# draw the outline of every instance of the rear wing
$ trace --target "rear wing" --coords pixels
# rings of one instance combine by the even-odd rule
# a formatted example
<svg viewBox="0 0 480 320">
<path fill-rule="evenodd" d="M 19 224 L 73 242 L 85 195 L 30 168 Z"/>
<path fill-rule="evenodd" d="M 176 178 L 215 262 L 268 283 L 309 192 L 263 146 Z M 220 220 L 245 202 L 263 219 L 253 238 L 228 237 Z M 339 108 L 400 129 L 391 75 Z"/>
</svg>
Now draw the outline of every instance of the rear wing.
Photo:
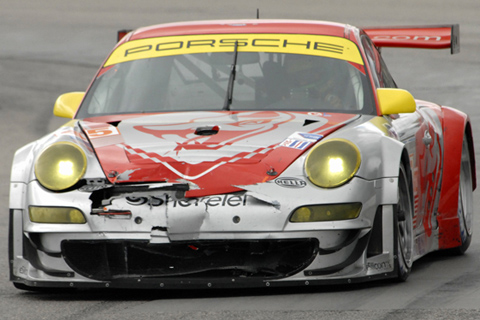
<svg viewBox="0 0 480 320">
<path fill-rule="evenodd" d="M 381 27 L 365 28 L 363 29 L 369 36 L 377 47 L 419 48 L 430 49 L 451 49 L 451 54 L 459 53 L 460 49 L 459 36 L 459 24 L 454 24 L 452 25 L 422 26 L 398 27 Z"/>
<path fill-rule="evenodd" d="M 118 30 L 117 33 L 117 42 L 118 42 L 129 33 L 134 30 L 128 29 L 121 29 L 123 30 Z"/>
</svg>

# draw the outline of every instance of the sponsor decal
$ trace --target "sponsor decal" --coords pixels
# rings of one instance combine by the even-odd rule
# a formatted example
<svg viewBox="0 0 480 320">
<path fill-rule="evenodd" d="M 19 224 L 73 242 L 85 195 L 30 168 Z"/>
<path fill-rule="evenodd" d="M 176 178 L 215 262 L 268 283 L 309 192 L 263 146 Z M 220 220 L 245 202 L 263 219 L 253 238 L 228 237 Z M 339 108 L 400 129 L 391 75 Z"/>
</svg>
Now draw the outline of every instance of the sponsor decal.
<svg viewBox="0 0 480 320">
<path fill-rule="evenodd" d="M 247 205 L 247 201 L 250 197 L 245 194 L 241 195 L 223 195 L 211 196 L 196 198 L 192 198 L 181 200 L 176 200 L 167 194 L 160 197 L 153 196 L 145 197 L 127 197 L 126 199 L 128 204 L 135 206 L 147 205 L 151 207 L 159 207 L 166 206 L 175 208 L 178 207 L 197 207 L 201 205 L 209 207 L 234 207 L 245 206 Z"/>
<path fill-rule="evenodd" d="M 377 262 L 379 263 L 373 262 L 368 262 L 367 264 L 367 268 L 373 269 L 378 271 L 385 270 L 391 270 L 393 269 L 392 266 L 389 261 L 386 261 L 382 262 Z"/>
<path fill-rule="evenodd" d="M 327 113 L 317 112 L 308 112 L 308 115 L 322 117 L 332 117 L 332 115 Z"/>
<path fill-rule="evenodd" d="M 380 36 L 375 36 L 371 39 L 374 40 L 391 40 L 410 41 L 408 40 L 415 41 L 442 41 L 442 37 L 440 36 L 421 36 L 415 35 L 417 36 L 401 35 L 381 35 L 383 36 L 378 35 Z"/>
<path fill-rule="evenodd" d="M 311 143 L 307 141 L 303 141 L 294 139 L 286 139 L 279 145 L 285 147 L 292 148 L 300 150 L 305 150 Z"/>
<path fill-rule="evenodd" d="M 108 59 L 104 66 L 105 67 L 119 63 L 141 59 L 187 54 L 221 52 L 232 52 L 238 41 L 238 52 L 265 52 L 280 53 L 301 54 L 330 57 L 348 61 L 363 65 L 363 60 L 355 43 L 348 39 L 337 37 L 317 35 L 289 34 L 214 34 L 212 35 L 193 35 L 161 37 L 137 40 L 124 43 L 117 48 Z"/>
<path fill-rule="evenodd" d="M 300 136 L 311 141 L 317 141 L 319 140 L 324 137 L 321 135 L 309 133 L 299 133 Z"/>
<path fill-rule="evenodd" d="M 322 139 L 323 135 L 314 134 L 310 133 L 304 133 L 296 132 L 280 143 L 280 146 L 296 149 L 301 150 L 305 150 L 312 144 Z"/>
<path fill-rule="evenodd" d="M 285 177 L 283 178 L 279 178 L 275 180 L 275 183 L 280 186 L 290 188 L 302 188 L 306 186 L 306 182 L 304 180 L 297 178 Z"/>
</svg>

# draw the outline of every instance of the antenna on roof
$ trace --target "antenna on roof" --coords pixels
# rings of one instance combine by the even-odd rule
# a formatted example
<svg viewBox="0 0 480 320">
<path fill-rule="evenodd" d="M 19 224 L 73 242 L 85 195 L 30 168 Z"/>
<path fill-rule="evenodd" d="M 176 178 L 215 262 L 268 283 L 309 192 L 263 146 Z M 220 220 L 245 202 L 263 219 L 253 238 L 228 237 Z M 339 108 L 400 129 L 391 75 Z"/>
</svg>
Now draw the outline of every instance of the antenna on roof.
<svg viewBox="0 0 480 320">
<path fill-rule="evenodd" d="M 259 19 L 259 8 L 257 8 L 257 19 Z"/>
</svg>

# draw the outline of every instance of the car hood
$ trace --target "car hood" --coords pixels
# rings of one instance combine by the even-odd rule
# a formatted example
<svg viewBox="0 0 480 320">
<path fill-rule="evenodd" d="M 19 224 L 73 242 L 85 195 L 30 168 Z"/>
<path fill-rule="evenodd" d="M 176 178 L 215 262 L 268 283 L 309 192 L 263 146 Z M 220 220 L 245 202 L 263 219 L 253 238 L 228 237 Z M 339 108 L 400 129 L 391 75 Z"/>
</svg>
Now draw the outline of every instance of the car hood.
<svg viewBox="0 0 480 320">
<path fill-rule="evenodd" d="M 226 193 L 241 190 L 240 186 L 251 185 L 271 180 L 279 175 L 293 162 L 322 138 L 359 117 L 359 115 L 309 112 L 250 111 L 236 112 L 189 112 L 131 116 L 120 121 L 109 119 L 90 119 L 79 122 L 93 147 L 104 172 L 111 183 L 168 183 L 188 185 L 187 197 Z"/>
</svg>

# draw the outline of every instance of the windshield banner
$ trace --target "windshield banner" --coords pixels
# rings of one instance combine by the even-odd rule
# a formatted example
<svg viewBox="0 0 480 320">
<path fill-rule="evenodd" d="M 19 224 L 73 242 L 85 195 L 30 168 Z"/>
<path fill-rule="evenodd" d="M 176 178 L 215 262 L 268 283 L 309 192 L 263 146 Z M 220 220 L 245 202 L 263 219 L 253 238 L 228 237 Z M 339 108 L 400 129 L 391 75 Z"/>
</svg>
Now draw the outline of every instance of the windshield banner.
<svg viewBox="0 0 480 320">
<path fill-rule="evenodd" d="M 160 37 L 130 41 L 120 45 L 111 55 L 106 62 L 104 67 L 124 62 L 142 59 L 152 58 L 175 55 L 221 52 L 234 52 L 235 44 L 238 40 L 238 52 L 264 52 L 297 54 L 321 56 L 344 60 L 363 65 L 362 57 L 355 43 L 347 39 L 338 37 L 317 35 L 288 34 L 213 34 L 211 35 L 195 35 Z"/>
</svg>

